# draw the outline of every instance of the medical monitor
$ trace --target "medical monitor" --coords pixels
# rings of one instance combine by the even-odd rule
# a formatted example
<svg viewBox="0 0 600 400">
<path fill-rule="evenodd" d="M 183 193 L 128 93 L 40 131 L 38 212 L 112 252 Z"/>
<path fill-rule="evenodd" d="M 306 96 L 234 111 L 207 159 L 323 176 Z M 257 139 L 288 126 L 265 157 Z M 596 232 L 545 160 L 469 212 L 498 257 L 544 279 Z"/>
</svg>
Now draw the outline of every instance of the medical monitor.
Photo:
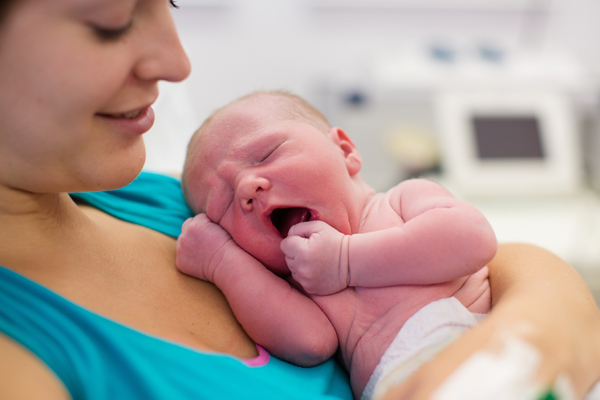
<svg viewBox="0 0 600 400">
<path fill-rule="evenodd" d="M 567 101 L 562 95 L 552 92 L 479 91 L 443 93 L 437 97 L 436 102 L 438 128 L 443 159 L 443 169 L 450 185 L 466 196 L 488 197 L 493 196 L 524 196 L 569 194 L 579 190 L 582 182 L 582 166 L 579 138 L 575 122 Z"/>
</svg>

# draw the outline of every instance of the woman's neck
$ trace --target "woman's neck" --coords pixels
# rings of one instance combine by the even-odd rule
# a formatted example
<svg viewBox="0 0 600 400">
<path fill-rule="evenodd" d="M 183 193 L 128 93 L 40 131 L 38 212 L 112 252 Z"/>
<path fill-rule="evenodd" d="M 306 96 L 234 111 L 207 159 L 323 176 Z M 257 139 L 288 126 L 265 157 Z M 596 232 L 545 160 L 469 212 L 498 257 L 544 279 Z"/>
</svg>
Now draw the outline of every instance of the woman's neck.
<svg viewBox="0 0 600 400">
<path fill-rule="evenodd" d="M 33 193 L 17 189 L 0 186 L 0 225 L 4 230 L 8 227 L 15 229 L 22 229 L 32 224 L 36 225 L 40 228 L 47 226 L 55 229 L 59 226 L 70 221 L 67 216 L 81 214 L 76 205 L 67 193 L 57 193 L 47 194 Z"/>
<path fill-rule="evenodd" d="M 82 231 L 85 225 L 91 222 L 79 209 L 67 193 L 53 194 L 36 194 L 1 186 L 0 191 L 0 265 L 18 269 L 19 265 L 27 264 L 27 258 L 42 258 L 44 253 L 52 249 L 54 254 L 61 247 L 71 245 Z"/>
</svg>

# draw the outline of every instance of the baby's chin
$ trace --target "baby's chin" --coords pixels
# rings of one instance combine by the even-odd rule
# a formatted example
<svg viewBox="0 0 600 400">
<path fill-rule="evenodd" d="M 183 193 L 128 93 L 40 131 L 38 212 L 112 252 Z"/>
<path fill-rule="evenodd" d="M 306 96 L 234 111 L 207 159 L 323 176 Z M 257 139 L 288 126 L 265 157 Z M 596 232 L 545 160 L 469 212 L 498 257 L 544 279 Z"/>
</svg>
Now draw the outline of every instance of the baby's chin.
<svg viewBox="0 0 600 400">
<path fill-rule="evenodd" d="M 275 274 L 279 276 L 285 276 L 290 275 L 290 271 L 285 261 L 285 257 L 282 252 L 278 257 L 273 257 L 273 259 L 261 261 L 265 267 Z"/>
<path fill-rule="evenodd" d="M 267 238 L 262 241 L 249 241 L 239 237 L 233 237 L 234 241 L 245 251 L 257 260 L 273 273 L 279 276 L 286 276 L 291 274 L 286 262 L 284 253 L 281 251 L 280 246 L 281 240 L 278 241 Z"/>
</svg>

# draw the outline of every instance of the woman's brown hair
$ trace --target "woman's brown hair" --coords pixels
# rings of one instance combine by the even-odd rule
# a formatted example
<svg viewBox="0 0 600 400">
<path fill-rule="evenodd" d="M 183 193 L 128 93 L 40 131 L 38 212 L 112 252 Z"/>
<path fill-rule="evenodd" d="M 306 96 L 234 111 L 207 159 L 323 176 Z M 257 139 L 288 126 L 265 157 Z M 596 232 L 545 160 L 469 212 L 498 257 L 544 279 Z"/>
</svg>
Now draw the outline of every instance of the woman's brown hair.
<svg viewBox="0 0 600 400">
<path fill-rule="evenodd" d="M 15 5 L 16 1 L 17 0 L 0 0 L 0 26 L 2 25 L 10 11 L 11 8 Z"/>
<path fill-rule="evenodd" d="M 0 26 L 2 25 L 10 11 L 10 10 L 15 4 L 17 0 L 0 0 Z M 179 8 L 176 4 L 176 0 L 169 0 L 169 1 L 173 8 Z"/>
</svg>

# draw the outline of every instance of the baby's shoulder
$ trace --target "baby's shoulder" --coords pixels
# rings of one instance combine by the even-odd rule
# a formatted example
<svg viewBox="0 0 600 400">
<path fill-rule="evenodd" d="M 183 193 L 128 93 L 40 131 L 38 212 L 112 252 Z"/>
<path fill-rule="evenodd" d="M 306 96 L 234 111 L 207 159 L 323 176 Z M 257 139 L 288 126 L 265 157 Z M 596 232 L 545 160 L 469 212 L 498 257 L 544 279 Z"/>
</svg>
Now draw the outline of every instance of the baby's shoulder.
<svg viewBox="0 0 600 400">
<path fill-rule="evenodd" d="M 369 232 L 388 228 L 394 226 L 398 226 L 404 223 L 399 213 L 399 207 L 392 205 L 394 203 L 392 190 L 384 193 L 378 193 L 372 196 L 368 201 L 364 209 L 360 225 L 359 232 Z"/>
<path fill-rule="evenodd" d="M 426 179 L 422 178 L 416 178 L 412 179 L 405 180 L 394 186 L 387 191 L 386 194 L 394 195 L 409 194 L 407 193 L 413 194 L 428 195 L 434 193 L 448 193 L 447 189 L 446 189 L 440 184 L 436 182 Z"/>
<path fill-rule="evenodd" d="M 407 207 L 413 207 L 425 204 L 435 203 L 441 201 L 445 204 L 450 199 L 455 200 L 454 196 L 444 187 L 438 183 L 427 179 L 409 179 L 402 182 L 388 190 L 385 194 L 385 198 L 393 208 L 399 212 Z"/>
</svg>

